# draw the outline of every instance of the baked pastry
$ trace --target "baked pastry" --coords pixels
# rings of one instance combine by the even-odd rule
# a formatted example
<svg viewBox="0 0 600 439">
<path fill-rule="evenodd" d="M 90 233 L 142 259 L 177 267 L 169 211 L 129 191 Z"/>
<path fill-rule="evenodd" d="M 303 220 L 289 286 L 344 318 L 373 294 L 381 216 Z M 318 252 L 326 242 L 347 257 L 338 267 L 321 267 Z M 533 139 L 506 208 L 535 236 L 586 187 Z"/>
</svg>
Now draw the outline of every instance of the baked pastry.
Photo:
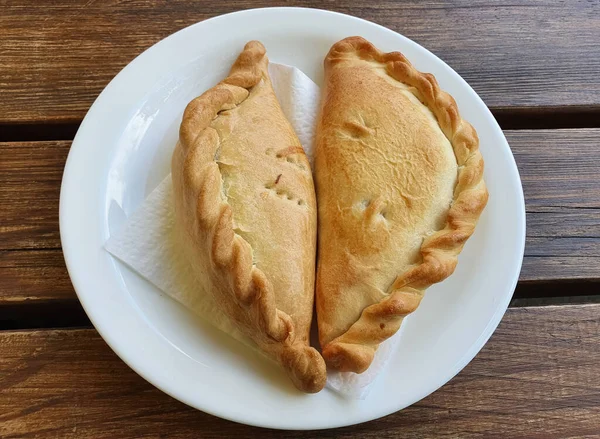
<svg viewBox="0 0 600 439">
<path fill-rule="evenodd" d="M 316 202 L 310 166 L 298 138 L 282 112 L 274 93 L 268 73 L 268 60 L 262 43 L 254 41 L 248 43 L 235 62 L 227 78 L 188 104 L 183 117 L 177 145 L 172 158 L 172 176 L 174 187 L 176 225 L 183 235 L 183 243 L 206 290 L 211 292 L 219 306 L 245 334 L 255 342 L 258 348 L 281 364 L 298 388 L 306 392 L 317 392 L 323 388 L 326 379 L 325 364 L 318 351 L 309 346 L 309 331 L 313 310 L 316 242 Z"/>
<path fill-rule="evenodd" d="M 458 254 L 472 233 L 488 198 L 483 176 L 483 161 L 476 132 L 472 126 L 461 119 L 454 98 L 441 90 L 433 75 L 417 71 L 403 55 L 397 52 L 383 53 L 363 38 L 351 37 L 334 44 L 325 60 L 325 78 L 321 112 L 317 129 L 315 165 L 319 221 L 319 254 L 316 293 L 319 335 L 325 361 L 332 369 L 361 373 L 369 367 L 379 344 L 397 332 L 404 317 L 416 310 L 427 287 L 448 277 L 455 269 Z"/>
</svg>

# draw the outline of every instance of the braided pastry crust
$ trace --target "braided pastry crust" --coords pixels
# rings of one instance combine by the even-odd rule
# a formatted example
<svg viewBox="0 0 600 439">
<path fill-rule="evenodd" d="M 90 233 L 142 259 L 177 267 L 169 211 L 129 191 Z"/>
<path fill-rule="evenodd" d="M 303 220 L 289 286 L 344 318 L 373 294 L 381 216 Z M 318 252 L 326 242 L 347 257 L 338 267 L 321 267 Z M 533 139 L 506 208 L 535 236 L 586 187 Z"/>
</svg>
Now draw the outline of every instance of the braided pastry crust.
<svg viewBox="0 0 600 439">
<path fill-rule="evenodd" d="M 337 370 L 361 373 L 369 367 L 379 344 L 396 333 L 404 317 L 416 310 L 427 288 L 452 274 L 463 246 L 472 233 L 489 196 L 483 179 L 484 166 L 475 129 L 461 118 L 455 100 L 440 88 L 433 75 L 417 71 L 403 55 L 397 52 L 383 53 L 363 38 L 351 37 L 334 44 L 325 60 L 325 86 L 320 122 L 317 130 L 316 179 L 319 204 L 319 258 L 317 280 L 317 310 L 323 355 L 328 365 Z"/>
<path fill-rule="evenodd" d="M 234 64 L 227 78 L 188 104 L 182 120 L 179 139 L 172 161 L 176 219 L 188 254 L 193 262 L 199 282 L 203 282 L 221 308 L 243 332 L 255 342 L 258 348 L 281 364 L 297 387 L 306 392 L 317 392 L 323 388 L 326 378 L 324 361 L 318 352 L 309 346 L 308 337 L 313 308 L 314 263 L 316 243 L 316 204 L 310 167 L 297 137 L 282 112 L 274 94 L 268 74 L 266 52 L 261 43 L 254 41 L 248 43 Z"/>
</svg>

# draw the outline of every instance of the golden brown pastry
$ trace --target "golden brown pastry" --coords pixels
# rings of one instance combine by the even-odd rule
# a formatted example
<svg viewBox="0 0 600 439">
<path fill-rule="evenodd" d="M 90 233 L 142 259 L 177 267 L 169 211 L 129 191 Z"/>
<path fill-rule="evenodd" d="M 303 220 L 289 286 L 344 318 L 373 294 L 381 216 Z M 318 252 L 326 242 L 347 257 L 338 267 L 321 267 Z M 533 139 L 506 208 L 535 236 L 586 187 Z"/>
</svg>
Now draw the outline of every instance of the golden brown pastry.
<svg viewBox="0 0 600 439">
<path fill-rule="evenodd" d="M 306 392 L 317 392 L 323 388 L 326 378 L 324 361 L 318 352 L 309 346 L 309 332 L 313 309 L 316 238 L 316 206 L 313 182 L 310 167 L 299 140 L 282 112 L 271 85 L 265 48 L 257 41 L 246 44 L 226 79 L 191 102 L 186 108 L 180 130 L 180 137 L 172 159 L 172 172 L 177 226 L 183 234 L 186 249 L 206 290 L 211 292 L 220 307 L 242 331 L 256 343 L 257 347 L 282 365 L 297 387 Z"/>
<path fill-rule="evenodd" d="M 440 89 L 434 77 L 416 70 L 402 54 L 381 52 L 363 38 L 351 37 L 335 43 L 325 60 L 325 80 L 320 117 L 316 137 L 316 180 L 319 217 L 319 253 L 317 280 L 317 310 L 320 340 L 327 365 L 337 370 L 361 373 L 369 367 L 379 344 L 397 332 L 404 317 L 418 308 L 426 288 L 450 276 L 457 263 L 457 256 L 472 233 L 489 196 L 483 180 L 483 160 L 478 148 L 478 137 L 473 127 L 461 119 L 454 99 Z"/>
</svg>

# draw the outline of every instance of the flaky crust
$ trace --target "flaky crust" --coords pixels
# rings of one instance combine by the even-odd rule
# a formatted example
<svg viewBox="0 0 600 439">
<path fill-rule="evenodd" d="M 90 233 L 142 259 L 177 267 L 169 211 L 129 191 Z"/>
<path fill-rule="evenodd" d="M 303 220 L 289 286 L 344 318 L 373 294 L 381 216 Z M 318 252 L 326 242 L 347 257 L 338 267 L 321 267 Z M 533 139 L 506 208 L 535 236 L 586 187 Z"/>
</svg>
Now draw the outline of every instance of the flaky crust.
<svg viewBox="0 0 600 439">
<path fill-rule="evenodd" d="M 340 219 L 344 206 L 332 208 L 333 197 L 346 196 L 344 187 L 331 187 L 331 173 L 346 172 L 333 157 L 334 143 L 330 134 L 340 126 L 340 113 L 328 93 L 328 88 L 339 90 L 340 85 L 333 82 L 340 78 L 330 73 L 337 67 L 344 68 L 357 60 L 363 61 L 387 75 L 386 81 L 401 84 L 432 112 L 443 133 L 450 143 L 456 160 L 457 176 L 449 207 L 440 227 L 425 235 L 414 262 L 398 269 L 399 273 L 389 288 L 383 290 L 381 295 L 373 294 L 374 300 L 367 299 L 358 319 L 347 323 L 345 332 L 336 335 L 331 323 L 348 317 L 344 311 L 344 291 L 332 294 L 336 280 L 352 282 L 361 275 L 353 267 L 353 250 L 349 250 L 348 267 L 343 270 L 319 260 L 317 279 L 317 309 L 323 354 L 328 366 L 341 371 L 363 372 L 369 367 L 379 344 L 396 333 L 404 317 L 417 309 L 427 287 L 452 275 L 457 263 L 457 256 L 473 232 L 479 217 L 487 202 L 488 194 L 483 178 L 484 163 L 479 150 L 479 142 L 475 129 L 461 118 L 454 98 L 441 90 L 433 75 L 417 71 L 403 55 L 397 52 L 383 53 L 363 38 L 351 37 L 334 44 L 325 60 L 326 79 L 323 108 L 317 132 L 316 167 L 316 179 L 319 204 L 319 258 L 334 252 L 344 252 L 342 248 L 332 248 L 331 238 L 324 233 L 333 233 L 333 226 L 343 229 L 345 225 Z M 365 76 L 356 79 L 359 88 L 366 87 L 372 96 L 381 96 L 382 92 L 375 89 L 375 85 Z M 349 135 L 359 139 L 373 130 L 364 123 L 353 127 Z M 365 211 L 366 216 L 373 216 L 385 208 L 374 202 Z M 364 262 L 354 264 L 365 271 Z M 338 150 L 335 154 L 357 154 Z M 381 226 L 381 235 L 388 232 Z M 377 270 L 377 261 L 371 269 Z M 386 246 L 395 244 L 392 239 Z M 365 252 L 364 247 L 355 251 Z M 410 210 L 410 199 L 406 203 Z M 337 75 L 344 74 L 338 70 Z"/>
<path fill-rule="evenodd" d="M 268 76 L 266 51 L 260 42 L 248 42 L 226 79 L 191 102 L 186 108 L 180 128 L 180 136 L 172 161 L 176 219 L 187 251 L 195 266 L 200 282 L 204 282 L 221 308 L 241 330 L 255 342 L 258 347 L 281 364 L 298 388 L 306 392 L 317 392 L 323 388 L 326 380 L 324 361 L 318 352 L 309 346 L 308 337 L 313 305 L 314 263 L 316 244 L 316 204 L 310 168 L 298 139 L 279 107 Z"/>
</svg>

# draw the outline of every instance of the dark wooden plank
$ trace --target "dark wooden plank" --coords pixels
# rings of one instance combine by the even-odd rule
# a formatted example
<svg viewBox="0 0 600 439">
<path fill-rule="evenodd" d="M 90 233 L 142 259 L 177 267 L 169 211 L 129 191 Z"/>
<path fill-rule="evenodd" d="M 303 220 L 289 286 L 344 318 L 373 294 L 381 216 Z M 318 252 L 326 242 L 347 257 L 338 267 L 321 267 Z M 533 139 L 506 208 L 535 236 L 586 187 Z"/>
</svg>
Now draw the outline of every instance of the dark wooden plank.
<svg viewBox="0 0 600 439">
<path fill-rule="evenodd" d="M 521 280 L 532 281 L 543 281 L 565 279 L 600 279 L 600 178 L 600 129 L 571 129 L 567 130 L 533 130 L 505 131 L 519 169 L 525 194 L 527 215 L 527 238 Z M 564 295 L 576 294 L 576 290 L 572 290 Z"/>
<path fill-rule="evenodd" d="M 70 280 L 61 251 L 57 250 L 0 250 L 0 329 L 7 329 L 87 326 L 91 325 L 77 298 Z"/>
<path fill-rule="evenodd" d="M 21 248 L 60 248 L 58 220 L 60 187 L 64 166 L 71 142 L 59 141 L 52 142 L 0 143 L 0 250 Z"/>
<path fill-rule="evenodd" d="M 504 132 L 511 147 L 520 172 L 526 199 L 528 212 L 541 212 L 553 208 L 568 215 L 578 215 L 585 209 L 595 210 L 600 208 L 600 163 L 598 159 L 600 152 L 600 131 L 596 129 L 570 129 L 566 130 L 522 130 Z"/>
<path fill-rule="evenodd" d="M 515 155 L 523 181 L 527 210 L 527 243 L 521 279 L 524 283 L 554 280 L 592 280 L 600 283 L 600 160 L 600 129 L 564 130 L 507 131 L 506 134 Z M 0 257 L 0 302 L 62 300 L 75 298 L 59 248 L 58 203 L 62 171 L 70 142 L 30 142 L 26 143 L 0 143 Z M 578 288 L 565 289 L 565 295 L 579 295 Z"/>
<path fill-rule="evenodd" d="M 61 250 L 9 251 L 0 251 L 0 306 L 6 304 L 14 304 L 22 302 L 29 302 L 57 300 L 71 300 L 76 297 L 67 271 Z"/>
<path fill-rule="evenodd" d="M 600 411 L 600 349 L 600 305 L 509 309 L 498 329 L 484 349 L 465 370 L 440 390 L 404 411 L 362 425 L 320 432 L 319 436 L 331 438 L 367 437 L 372 438 L 414 438 L 431 437 L 454 438 L 495 438 L 516 437 L 541 439 L 599 437 Z M 238 437 L 256 438 L 281 437 L 281 432 L 253 428 L 218 419 L 194 410 L 174 400 L 146 383 L 116 357 L 93 330 L 43 330 L 45 331 L 0 332 L 0 437 L 79 438 L 85 437 L 104 438 L 124 437 L 147 438 Z M 315 432 L 293 432 L 290 437 L 311 438 Z"/>
<path fill-rule="evenodd" d="M 524 108 L 540 112 L 566 106 L 583 110 L 591 122 L 600 109 L 600 9 L 596 0 L 577 0 L 566 3 L 548 0 L 505 3 L 495 0 L 460 1 L 456 0 L 408 1 L 382 0 L 375 2 L 301 0 L 297 1 L 229 0 L 214 2 L 189 0 L 171 1 L 117 1 L 57 0 L 41 3 L 28 0 L 3 1 L 0 27 L 0 124 L 47 122 L 73 123 L 81 120 L 93 100 L 116 73 L 143 50 L 175 31 L 207 18 L 241 9 L 280 5 L 328 8 L 374 21 L 417 41 L 444 59 L 468 81 L 490 106 L 505 118 L 507 109 L 518 107 L 522 116 Z"/>
</svg>

